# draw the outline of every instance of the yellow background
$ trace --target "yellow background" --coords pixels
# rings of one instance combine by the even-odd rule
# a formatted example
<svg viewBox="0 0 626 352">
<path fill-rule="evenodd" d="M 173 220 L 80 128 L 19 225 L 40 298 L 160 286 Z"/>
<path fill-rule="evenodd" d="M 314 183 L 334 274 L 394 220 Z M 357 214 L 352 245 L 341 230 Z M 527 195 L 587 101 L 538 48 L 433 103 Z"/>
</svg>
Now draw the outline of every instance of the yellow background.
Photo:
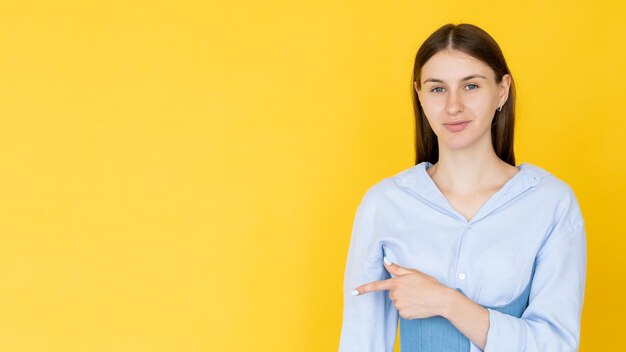
<svg viewBox="0 0 626 352">
<path fill-rule="evenodd" d="M 625 7 L 616 1 L 527 1 L 514 3 L 499 1 L 105 1 L 0 1 L 0 351 L 336 351 L 341 327 L 343 273 L 354 212 L 367 187 L 414 164 L 410 74 L 416 49 L 430 33 L 445 23 L 471 22 L 487 30 L 501 45 L 518 86 L 517 163 L 530 162 L 546 169 L 572 186 L 582 208 L 588 234 L 588 277 L 582 326 L 582 352 L 622 349 L 626 255 L 625 210 L 626 182 Z"/>
</svg>

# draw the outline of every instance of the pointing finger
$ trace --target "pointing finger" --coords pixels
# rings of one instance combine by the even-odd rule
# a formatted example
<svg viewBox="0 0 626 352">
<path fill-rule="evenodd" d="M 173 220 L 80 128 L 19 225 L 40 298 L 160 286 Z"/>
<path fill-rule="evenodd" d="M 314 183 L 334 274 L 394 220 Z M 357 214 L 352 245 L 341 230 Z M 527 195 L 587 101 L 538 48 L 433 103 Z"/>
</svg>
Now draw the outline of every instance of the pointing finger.
<svg viewBox="0 0 626 352">
<path fill-rule="evenodd" d="M 390 279 L 375 281 L 362 285 L 357 288 L 350 293 L 353 295 L 363 295 L 361 294 L 377 291 L 388 290 L 392 289 L 393 285 L 393 278 Z"/>
</svg>

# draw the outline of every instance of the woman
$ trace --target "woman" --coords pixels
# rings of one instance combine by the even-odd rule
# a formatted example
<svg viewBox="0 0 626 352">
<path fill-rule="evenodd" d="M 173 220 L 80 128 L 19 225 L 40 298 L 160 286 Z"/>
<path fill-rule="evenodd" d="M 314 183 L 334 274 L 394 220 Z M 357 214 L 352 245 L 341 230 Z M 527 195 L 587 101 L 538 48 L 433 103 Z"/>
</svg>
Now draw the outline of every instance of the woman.
<svg viewBox="0 0 626 352">
<path fill-rule="evenodd" d="M 579 344 L 581 315 L 586 275 L 586 235 L 581 211 L 572 189 L 564 182 L 540 167 L 527 163 L 516 166 L 513 149 L 515 102 L 514 82 L 498 44 L 485 31 L 470 24 L 447 24 L 433 33 L 417 51 L 413 73 L 414 103 L 416 119 L 416 165 L 377 183 L 366 192 L 356 212 L 345 271 L 343 324 L 339 352 L 392 351 L 399 319 L 401 351 L 423 351 L 576 351 Z"/>
</svg>

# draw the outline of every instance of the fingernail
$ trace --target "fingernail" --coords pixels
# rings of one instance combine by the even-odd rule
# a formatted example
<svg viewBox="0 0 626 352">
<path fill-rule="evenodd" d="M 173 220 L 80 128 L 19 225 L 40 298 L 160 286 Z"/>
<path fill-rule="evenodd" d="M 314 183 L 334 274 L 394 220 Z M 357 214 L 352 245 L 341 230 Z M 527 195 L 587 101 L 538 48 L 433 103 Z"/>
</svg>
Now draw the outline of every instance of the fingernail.
<svg viewBox="0 0 626 352">
<path fill-rule="evenodd" d="M 393 263 L 385 256 L 384 259 L 385 264 L 390 265 Z"/>
<path fill-rule="evenodd" d="M 359 294 L 359 291 L 355 289 L 356 290 L 351 291 L 350 295 L 351 294 L 353 296 L 355 296 Z"/>
</svg>

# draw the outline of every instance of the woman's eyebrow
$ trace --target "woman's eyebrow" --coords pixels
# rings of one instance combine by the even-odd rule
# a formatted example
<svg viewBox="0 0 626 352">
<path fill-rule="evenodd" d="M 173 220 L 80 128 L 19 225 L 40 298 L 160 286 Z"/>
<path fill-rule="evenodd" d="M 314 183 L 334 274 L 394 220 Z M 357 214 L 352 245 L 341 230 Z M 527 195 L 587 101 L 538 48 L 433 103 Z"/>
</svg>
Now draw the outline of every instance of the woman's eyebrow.
<svg viewBox="0 0 626 352">
<path fill-rule="evenodd" d="M 471 79 L 478 78 L 487 79 L 484 76 L 476 74 L 472 74 L 463 78 L 461 81 L 466 81 Z M 427 78 L 423 83 L 429 82 L 433 82 L 444 83 L 444 81 L 440 79 L 432 78 Z"/>
</svg>

